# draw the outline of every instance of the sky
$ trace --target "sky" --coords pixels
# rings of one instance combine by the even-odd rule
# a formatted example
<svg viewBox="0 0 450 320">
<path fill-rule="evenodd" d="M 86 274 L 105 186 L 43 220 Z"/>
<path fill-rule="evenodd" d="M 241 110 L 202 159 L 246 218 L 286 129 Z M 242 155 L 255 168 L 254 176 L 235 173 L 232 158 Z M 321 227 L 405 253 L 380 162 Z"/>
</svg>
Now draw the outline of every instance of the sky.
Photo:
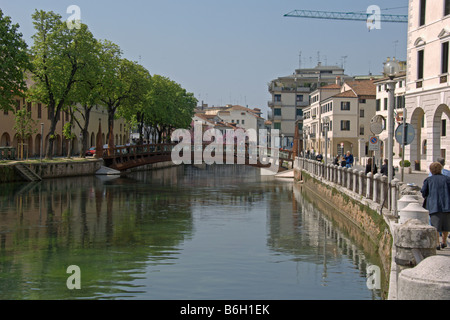
<svg viewBox="0 0 450 320">
<path fill-rule="evenodd" d="M 324 64 L 342 66 L 345 61 L 345 73 L 352 76 L 382 73 L 383 62 L 389 57 L 406 60 L 407 24 L 391 23 L 381 23 L 380 28 L 369 31 L 366 22 L 357 21 L 326 20 L 283 17 L 287 13 L 296 10 L 309 10 L 351 12 L 366 12 L 369 6 L 376 5 L 386 14 L 408 14 L 408 0 L 320 0 L 316 1 L 292 0 L 134 0 L 123 1 L 111 0 L 0 0 L 0 7 L 4 14 L 20 25 L 20 31 L 29 46 L 33 44 L 31 36 L 35 33 L 31 16 L 36 9 L 57 12 L 65 20 L 71 17 L 74 12 L 67 12 L 68 6 L 75 5 L 80 9 L 81 21 L 88 26 L 95 38 L 109 40 L 120 46 L 123 52 L 123 57 L 142 64 L 153 74 L 165 76 L 178 83 L 189 92 L 193 93 L 198 100 L 212 106 L 222 106 L 228 104 L 238 104 L 267 111 L 267 104 L 271 97 L 266 86 L 271 80 L 294 73 L 295 69 L 313 67 L 320 61 Z"/>
</svg>

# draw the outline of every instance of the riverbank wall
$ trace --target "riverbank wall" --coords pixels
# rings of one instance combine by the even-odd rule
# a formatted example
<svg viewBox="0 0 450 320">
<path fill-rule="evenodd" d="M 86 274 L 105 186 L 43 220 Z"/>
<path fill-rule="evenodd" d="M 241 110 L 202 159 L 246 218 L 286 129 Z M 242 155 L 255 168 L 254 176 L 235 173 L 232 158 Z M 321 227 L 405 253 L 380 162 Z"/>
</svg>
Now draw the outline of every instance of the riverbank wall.
<svg viewBox="0 0 450 320">
<path fill-rule="evenodd" d="M 387 300 L 433 300 L 450 299 L 450 257 L 446 252 L 437 254 L 436 250 L 437 238 L 436 230 L 428 224 L 428 211 L 422 208 L 420 188 L 401 183 L 395 178 L 389 186 L 384 176 L 368 174 L 355 170 L 340 167 L 302 158 L 296 158 L 294 165 L 294 177 L 296 183 L 301 183 L 315 201 L 326 203 L 334 208 L 361 230 L 375 247 L 388 281 Z"/>
<path fill-rule="evenodd" d="M 36 174 L 42 179 L 48 179 L 96 175 L 98 171 L 102 168 L 104 164 L 102 159 L 61 159 L 50 161 L 43 161 L 42 163 L 37 161 L 21 161 L 9 162 L 4 164 L 0 164 L 0 183 L 22 182 L 27 180 L 15 167 L 20 164 L 25 166 Z M 174 166 L 173 162 L 162 162 L 147 165 L 131 169 L 120 174 L 126 174 L 132 172 L 155 170 Z"/>
</svg>

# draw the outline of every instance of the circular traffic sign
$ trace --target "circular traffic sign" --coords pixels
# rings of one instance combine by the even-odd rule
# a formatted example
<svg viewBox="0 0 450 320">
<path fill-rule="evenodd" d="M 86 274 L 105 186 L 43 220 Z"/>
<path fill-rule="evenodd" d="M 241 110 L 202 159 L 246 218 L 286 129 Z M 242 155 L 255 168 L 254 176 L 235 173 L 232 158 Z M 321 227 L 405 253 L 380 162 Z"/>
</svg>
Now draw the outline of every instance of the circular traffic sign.
<svg viewBox="0 0 450 320">
<path fill-rule="evenodd" d="M 395 133 L 395 137 L 398 143 L 402 145 L 404 144 L 407 145 L 411 144 L 414 140 L 415 136 L 415 132 L 414 127 L 410 124 L 406 124 L 405 130 L 406 134 L 406 135 L 405 139 L 403 136 L 404 126 L 402 123 L 397 129 Z"/>
</svg>

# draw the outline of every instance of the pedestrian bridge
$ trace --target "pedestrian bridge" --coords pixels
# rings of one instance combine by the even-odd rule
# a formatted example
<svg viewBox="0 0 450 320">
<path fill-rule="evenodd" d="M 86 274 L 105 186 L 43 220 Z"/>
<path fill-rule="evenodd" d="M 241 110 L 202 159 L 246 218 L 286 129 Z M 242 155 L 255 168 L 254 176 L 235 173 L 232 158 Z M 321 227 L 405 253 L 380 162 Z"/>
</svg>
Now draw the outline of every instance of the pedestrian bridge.
<svg viewBox="0 0 450 320">
<path fill-rule="evenodd" d="M 259 156 L 249 146 L 228 145 L 224 148 L 223 152 L 216 157 L 215 151 L 210 152 L 205 150 L 210 144 L 192 145 L 187 151 L 190 155 L 185 154 L 186 149 L 179 151 L 180 157 L 191 158 L 191 164 L 200 164 L 199 160 L 203 163 L 242 164 L 259 168 L 271 168 L 273 161 L 277 161 L 276 163 L 278 172 L 282 172 L 293 168 L 293 152 L 289 150 L 285 150 L 264 148 L 260 149 Z M 148 144 L 146 145 L 140 145 L 124 146 L 105 149 L 96 155 L 104 160 L 105 166 L 120 171 L 125 171 L 134 168 L 150 164 L 173 161 L 172 156 L 172 152 L 178 144 Z M 229 163 L 231 158 L 234 163 Z M 201 159 L 198 158 L 201 154 Z"/>
</svg>

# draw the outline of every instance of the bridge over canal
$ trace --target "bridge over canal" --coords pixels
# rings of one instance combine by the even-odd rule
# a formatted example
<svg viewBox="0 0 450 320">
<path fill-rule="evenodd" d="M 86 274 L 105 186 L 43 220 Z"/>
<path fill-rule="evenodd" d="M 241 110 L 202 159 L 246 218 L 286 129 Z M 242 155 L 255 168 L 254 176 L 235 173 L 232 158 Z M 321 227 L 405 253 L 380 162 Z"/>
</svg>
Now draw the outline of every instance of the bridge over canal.
<svg viewBox="0 0 450 320">
<path fill-rule="evenodd" d="M 272 162 L 277 160 L 278 172 L 282 172 L 293 168 L 293 164 L 294 156 L 292 151 L 275 149 L 264 148 L 260 149 L 259 155 L 247 146 L 243 147 L 235 145 L 231 146 L 227 145 L 224 151 L 216 157 L 215 151 L 204 150 L 208 147 L 208 144 L 197 146 L 192 146 L 190 150 L 190 159 L 192 159 L 192 164 L 197 164 L 199 154 L 203 163 L 213 163 L 236 164 L 243 164 L 259 168 L 268 168 L 272 167 Z M 105 149 L 95 155 L 98 158 L 103 158 L 105 166 L 120 171 L 125 171 L 137 167 L 156 163 L 173 161 L 172 154 L 177 144 L 148 144 L 146 145 L 138 145 L 124 146 Z M 185 156 L 184 151 L 180 150 L 180 157 Z M 230 163 L 230 158 L 234 160 Z"/>
</svg>

